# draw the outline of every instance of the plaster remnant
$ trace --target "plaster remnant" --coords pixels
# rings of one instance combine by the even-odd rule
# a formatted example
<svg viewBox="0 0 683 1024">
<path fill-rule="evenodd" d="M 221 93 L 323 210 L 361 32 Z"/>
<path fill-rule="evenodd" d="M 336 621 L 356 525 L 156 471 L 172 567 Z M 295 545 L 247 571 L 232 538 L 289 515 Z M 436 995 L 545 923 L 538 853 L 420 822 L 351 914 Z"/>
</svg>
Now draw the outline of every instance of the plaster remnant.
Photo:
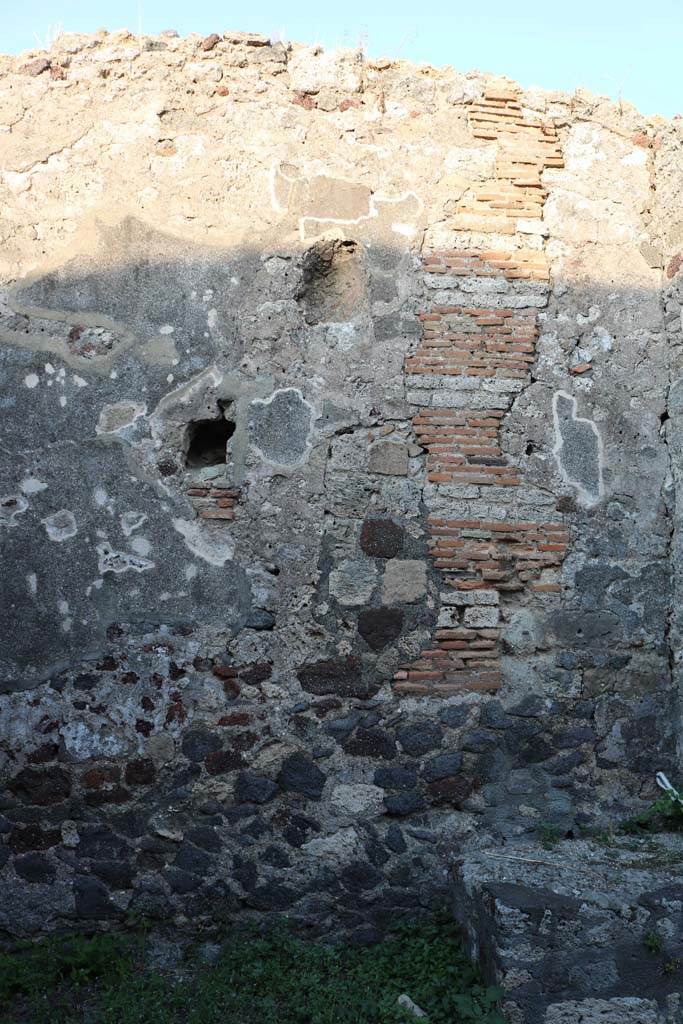
<svg viewBox="0 0 683 1024">
<path fill-rule="evenodd" d="M 72 512 L 65 509 L 63 509 L 47 517 L 41 521 L 44 526 L 50 540 L 61 543 L 71 538 L 77 534 L 78 530 L 76 520 Z"/>
<path fill-rule="evenodd" d="M 234 556 L 234 542 L 223 535 L 219 536 L 210 535 L 207 528 L 202 529 L 199 523 L 175 517 L 172 521 L 173 528 L 182 535 L 187 546 L 192 553 L 209 564 L 221 567 Z"/>
<path fill-rule="evenodd" d="M 26 387 L 30 389 L 34 389 L 38 385 L 39 381 L 38 375 L 34 373 L 29 373 L 24 379 L 24 383 Z"/>
<path fill-rule="evenodd" d="M 250 423 L 253 444 L 267 461 L 280 465 L 293 465 L 302 462 L 308 449 L 314 413 L 313 407 L 306 401 L 298 388 L 286 388 L 275 392 L 265 400 L 255 399 L 251 405 L 252 415 Z"/>
<path fill-rule="evenodd" d="M 146 570 L 154 568 L 154 563 L 145 558 L 132 555 L 126 552 L 114 550 L 109 544 L 105 543 L 97 546 L 99 572 L 103 574 L 109 572 L 117 574 L 133 571 L 140 573 Z"/>
<path fill-rule="evenodd" d="M 128 511 L 120 516 L 121 529 L 126 537 L 130 536 L 135 530 L 139 529 L 148 518 L 148 514 L 134 511 Z"/>
<path fill-rule="evenodd" d="M 20 484 L 20 489 L 24 495 L 28 495 L 35 494 L 47 489 L 48 485 L 42 481 L 35 477 L 30 476 L 23 479 Z"/>
<path fill-rule="evenodd" d="M 96 429 L 96 434 L 116 433 L 130 426 L 139 418 L 145 415 L 147 411 L 146 405 L 130 401 L 124 401 L 104 406 L 101 411 Z"/>
<path fill-rule="evenodd" d="M 11 527 L 16 516 L 24 512 L 28 509 L 29 505 L 28 501 L 21 495 L 9 495 L 0 499 L 0 524 L 4 523 Z"/>
<path fill-rule="evenodd" d="M 146 538 L 141 536 L 138 536 L 133 538 L 130 544 L 131 548 L 140 556 L 145 557 L 149 554 L 152 548 L 150 541 Z"/>
<path fill-rule="evenodd" d="M 602 476 L 603 458 L 602 441 L 596 424 L 590 419 L 577 417 L 577 399 L 563 391 L 557 391 L 553 398 L 553 411 L 556 439 L 556 444 L 553 453 L 563 480 L 577 490 L 579 503 L 589 508 L 599 502 L 603 493 L 603 480 Z"/>
<path fill-rule="evenodd" d="M 31 596 L 36 596 L 37 592 L 37 576 L 34 572 L 26 576 L 28 590 Z"/>
</svg>

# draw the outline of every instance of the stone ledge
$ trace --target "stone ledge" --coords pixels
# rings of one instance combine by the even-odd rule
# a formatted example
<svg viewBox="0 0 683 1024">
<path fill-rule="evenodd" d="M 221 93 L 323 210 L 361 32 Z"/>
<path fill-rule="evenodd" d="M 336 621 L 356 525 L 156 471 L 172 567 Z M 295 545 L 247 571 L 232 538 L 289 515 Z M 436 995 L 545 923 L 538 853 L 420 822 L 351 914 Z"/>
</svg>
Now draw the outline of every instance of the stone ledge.
<svg viewBox="0 0 683 1024">
<path fill-rule="evenodd" d="M 565 841 L 550 850 L 529 842 L 480 850 L 455 865 L 452 870 L 454 914 L 464 927 L 472 956 L 480 960 L 487 982 L 500 984 L 507 990 L 504 1012 L 510 1024 L 677 1024 L 683 1019 L 683 896 L 683 836 L 649 836 L 645 838 L 620 837 L 604 844 L 591 841 Z"/>
</svg>

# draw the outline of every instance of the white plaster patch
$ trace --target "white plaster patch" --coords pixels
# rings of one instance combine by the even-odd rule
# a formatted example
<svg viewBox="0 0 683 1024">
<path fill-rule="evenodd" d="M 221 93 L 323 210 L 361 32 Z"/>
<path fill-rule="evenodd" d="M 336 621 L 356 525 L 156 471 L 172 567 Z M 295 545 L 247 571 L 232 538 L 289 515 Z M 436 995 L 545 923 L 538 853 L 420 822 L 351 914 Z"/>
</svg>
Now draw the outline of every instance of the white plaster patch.
<svg viewBox="0 0 683 1024">
<path fill-rule="evenodd" d="M 34 373 L 29 373 L 24 379 L 24 383 L 26 387 L 30 389 L 34 389 L 38 385 L 39 381 L 38 375 Z"/>
<path fill-rule="evenodd" d="M 93 498 L 95 505 L 99 508 L 104 508 L 111 513 L 113 510 L 113 500 L 103 488 L 96 488 L 93 493 Z"/>
<path fill-rule="evenodd" d="M 20 489 L 24 495 L 29 495 L 34 494 L 46 490 L 48 485 L 35 477 L 30 476 L 23 479 L 20 484 Z"/>
<path fill-rule="evenodd" d="M 234 543 L 228 538 L 213 537 L 200 527 L 199 523 L 175 517 L 172 521 L 173 528 L 182 535 L 186 545 L 193 554 L 210 564 L 222 567 L 227 561 L 231 560 L 234 554 Z"/>
<path fill-rule="evenodd" d="M 87 381 L 78 375 L 74 375 L 73 380 L 74 384 L 79 388 L 83 388 L 88 386 Z"/>
<path fill-rule="evenodd" d="M 135 530 L 139 529 L 148 518 L 147 514 L 134 511 L 129 511 L 120 516 L 121 529 L 126 537 L 130 536 Z"/>
<path fill-rule="evenodd" d="M 29 592 L 32 596 L 36 596 L 38 587 L 37 576 L 34 572 L 26 576 L 27 587 Z"/>
<path fill-rule="evenodd" d="M 125 401 L 107 405 L 102 408 L 96 428 L 96 434 L 116 433 L 130 426 L 139 418 L 145 415 L 147 410 L 146 405 L 130 401 Z"/>
<path fill-rule="evenodd" d="M 92 726 L 82 721 L 74 721 L 64 725 L 60 730 L 65 749 L 73 760 L 79 762 L 88 760 L 93 757 L 116 757 L 126 752 L 126 745 L 125 741 L 117 737 L 105 726 Z"/>
<path fill-rule="evenodd" d="M 195 578 L 198 574 L 198 568 L 195 563 L 190 563 L 185 566 L 184 570 L 184 574 L 187 581 L 190 581 Z"/>
<path fill-rule="evenodd" d="M 159 329 L 159 333 L 162 335 L 169 335 L 174 333 L 174 326 L 168 324 L 164 324 Z"/>
<path fill-rule="evenodd" d="M 621 164 L 627 166 L 643 166 L 647 161 L 647 154 L 645 150 L 639 147 L 620 159 Z"/>
<path fill-rule="evenodd" d="M 143 557 L 149 556 L 152 546 L 148 539 L 142 536 L 138 536 L 133 538 L 130 544 L 131 548 L 135 551 L 135 553 Z"/>
<path fill-rule="evenodd" d="M 415 225 L 407 224 L 398 222 L 391 225 L 391 229 L 393 232 L 406 237 L 411 237 L 415 235 L 417 229 Z"/>
<path fill-rule="evenodd" d="M 44 526 L 50 540 L 61 543 L 71 538 L 77 534 L 78 530 L 75 517 L 71 511 L 63 509 L 47 517 L 41 521 Z"/>
<path fill-rule="evenodd" d="M 106 543 L 97 546 L 99 572 L 103 574 L 109 572 L 120 574 L 130 571 L 134 571 L 140 573 L 146 570 L 154 568 L 154 563 L 142 557 L 135 556 L 128 553 L 112 549 L 110 545 Z"/>
<path fill-rule="evenodd" d="M 592 507 L 600 501 L 603 495 L 603 467 L 604 461 L 602 439 L 596 424 L 590 419 L 577 416 L 577 399 L 563 391 L 557 391 L 553 397 L 553 414 L 556 442 L 553 452 L 562 480 L 576 489 L 578 502 L 585 507 Z M 594 486 L 588 487 L 588 473 L 592 473 L 594 480 Z M 591 446 L 594 450 L 593 464 L 589 464 Z M 583 470 L 584 476 L 578 478 Z"/>
<path fill-rule="evenodd" d="M 328 345 L 335 346 L 342 352 L 348 352 L 359 342 L 359 332 L 354 324 L 341 322 L 329 325 L 326 332 Z"/>
</svg>

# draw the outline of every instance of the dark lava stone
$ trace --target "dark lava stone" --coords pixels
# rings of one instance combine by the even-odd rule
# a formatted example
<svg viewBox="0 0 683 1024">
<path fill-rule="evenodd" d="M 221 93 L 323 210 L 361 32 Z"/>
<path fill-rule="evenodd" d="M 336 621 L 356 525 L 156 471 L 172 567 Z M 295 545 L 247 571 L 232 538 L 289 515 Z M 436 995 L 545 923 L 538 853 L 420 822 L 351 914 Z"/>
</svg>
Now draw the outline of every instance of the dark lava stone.
<svg viewBox="0 0 683 1024">
<path fill-rule="evenodd" d="M 10 791 L 23 801 L 31 805 L 46 806 L 55 804 L 64 800 L 71 794 L 71 781 L 68 775 L 60 768 L 51 768 L 47 770 L 42 770 L 31 768 L 24 768 L 11 780 L 8 787 Z"/>
<path fill-rule="evenodd" d="M 261 860 L 274 867 L 282 868 L 291 866 L 291 861 L 285 850 L 277 846 L 271 845 L 264 850 L 261 856 Z"/>
<path fill-rule="evenodd" d="M 470 714 L 470 706 L 462 704 L 445 707 L 439 713 L 439 718 L 442 723 L 451 728 L 458 728 L 467 722 Z"/>
<path fill-rule="evenodd" d="M 186 894 L 195 891 L 201 884 L 201 879 L 188 872 L 172 867 L 168 867 L 163 873 L 172 890 L 180 895 Z"/>
<path fill-rule="evenodd" d="M 370 862 L 357 861 L 350 864 L 342 870 L 340 876 L 342 884 L 347 890 L 354 892 L 359 892 L 375 888 L 382 880 L 382 875 Z"/>
<path fill-rule="evenodd" d="M 396 823 L 391 823 L 385 835 L 385 845 L 393 852 L 397 854 L 405 852 L 407 848 L 400 826 Z"/>
<path fill-rule="evenodd" d="M 81 918 L 96 920 L 104 918 L 117 916 L 118 911 L 110 901 L 106 886 L 99 879 L 88 876 L 77 876 L 74 881 L 74 891 L 76 915 Z"/>
<path fill-rule="evenodd" d="M 119 890 L 131 888 L 133 880 L 134 874 L 132 867 L 122 861 L 102 860 L 91 863 L 91 869 L 93 873 L 111 888 Z"/>
<path fill-rule="evenodd" d="M 271 799 L 277 791 L 277 784 L 266 777 L 249 773 L 241 773 L 237 779 L 235 790 L 235 799 L 239 802 L 252 802 L 260 804 L 264 803 Z"/>
<path fill-rule="evenodd" d="M 180 846 L 174 860 L 174 867 L 192 873 L 202 875 L 206 873 L 211 866 L 211 859 L 207 853 L 188 842 L 183 842 Z"/>
<path fill-rule="evenodd" d="M 336 739 L 342 740 L 349 735 L 360 721 L 361 716 L 358 711 L 353 710 L 343 717 L 330 720 L 325 724 L 325 731 Z"/>
<path fill-rule="evenodd" d="M 283 836 L 287 843 L 296 848 L 301 847 L 307 840 L 310 832 L 320 832 L 321 827 L 319 822 L 314 819 L 304 815 L 295 815 L 291 816 L 289 823 L 283 830 Z"/>
<path fill-rule="evenodd" d="M 375 785 L 382 788 L 387 789 L 409 790 L 415 787 L 417 780 L 416 771 L 412 769 L 401 767 L 380 767 L 375 771 L 374 780 Z"/>
<path fill-rule="evenodd" d="M 387 518 L 365 519 L 361 530 L 360 545 L 364 553 L 372 557 L 394 558 L 402 549 L 405 537 L 403 528 Z"/>
<path fill-rule="evenodd" d="M 256 887 L 258 879 L 257 867 L 254 862 L 244 859 L 236 854 L 233 858 L 233 876 L 239 883 L 245 891 L 253 891 Z"/>
<path fill-rule="evenodd" d="M 49 883 L 54 880 L 56 873 L 54 865 L 44 855 L 37 853 L 28 853 L 23 856 L 17 857 L 14 862 L 14 867 L 18 875 L 22 878 L 31 883 Z"/>
<path fill-rule="evenodd" d="M 425 763 L 422 770 L 422 775 L 426 782 L 435 782 L 447 778 L 456 774 L 459 770 L 462 764 L 462 754 L 457 752 L 438 755 Z"/>
<path fill-rule="evenodd" d="M 264 609 L 258 608 L 254 608 L 250 613 L 245 625 L 248 628 L 258 631 L 268 631 L 274 628 L 276 621 L 275 616 L 270 612 Z"/>
<path fill-rule="evenodd" d="M 361 636 L 372 649 L 378 651 L 398 638 L 403 627 L 404 615 L 403 609 L 397 608 L 369 608 L 360 612 L 358 619 L 358 629 Z"/>
<path fill-rule="evenodd" d="M 222 743 L 221 738 L 205 729 L 190 729 L 183 735 L 181 748 L 184 755 L 190 760 L 194 762 L 200 762 L 205 760 L 208 755 L 221 749 Z"/>
<path fill-rule="evenodd" d="M 278 783 L 283 790 L 297 792 L 311 799 L 319 799 L 324 788 L 326 776 L 315 764 L 312 760 L 301 753 L 293 753 L 284 759 L 278 778 Z"/>
<path fill-rule="evenodd" d="M 195 845 L 210 852 L 219 852 L 221 848 L 221 839 L 213 827 L 202 825 L 189 830 L 186 835 L 187 839 Z"/>
<path fill-rule="evenodd" d="M 360 659 L 350 656 L 345 659 L 325 659 L 314 663 L 302 665 L 297 672 L 297 677 L 304 691 L 320 696 L 331 695 L 364 698 L 375 695 L 379 688 L 380 683 L 371 683 L 363 680 Z"/>
<path fill-rule="evenodd" d="M 97 859 L 114 859 L 124 857 L 130 852 L 127 844 L 108 827 L 95 825 L 79 830 L 80 839 L 76 849 L 77 857 L 91 857 Z"/>
<path fill-rule="evenodd" d="M 425 801 L 423 795 L 417 791 L 408 791 L 406 792 L 394 793 L 386 796 L 384 800 L 387 813 L 398 816 L 405 816 L 425 809 Z"/>
<path fill-rule="evenodd" d="M 492 749 L 498 745 L 500 741 L 495 732 L 483 729 L 473 729 L 464 734 L 462 741 L 462 746 L 464 750 L 475 753 L 482 753 Z"/>
<path fill-rule="evenodd" d="M 442 732 L 439 726 L 435 722 L 425 721 L 423 722 L 415 722 L 397 730 L 397 737 L 406 753 L 412 756 L 420 756 L 441 746 Z"/>
<path fill-rule="evenodd" d="M 396 752 L 396 745 L 393 736 L 384 730 L 377 728 L 358 729 L 356 735 L 345 743 L 344 747 L 347 753 L 358 756 L 378 757 L 388 760 L 394 759 Z"/>
</svg>

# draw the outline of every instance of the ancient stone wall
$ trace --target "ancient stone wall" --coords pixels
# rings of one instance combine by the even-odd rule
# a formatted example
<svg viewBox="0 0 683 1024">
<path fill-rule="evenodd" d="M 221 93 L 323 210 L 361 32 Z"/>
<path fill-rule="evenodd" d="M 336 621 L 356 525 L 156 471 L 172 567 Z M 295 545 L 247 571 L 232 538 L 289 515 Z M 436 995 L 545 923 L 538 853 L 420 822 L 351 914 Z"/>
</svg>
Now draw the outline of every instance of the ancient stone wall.
<svg viewBox="0 0 683 1024">
<path fill-rule="evenodd" d="M 575 837 L 633 812 L 652 797 L 655 771 L 677 772 L 680 608 L 678 565 L 683 398 L 679 394 L 683 230 L 680 122 L 655 121 L 596 97 L 522 90 L 510 81 L 279 43 L 237 33 L 201 38 L 62 35 L 50 52 L 0 58 L 0 362 L 3 384 L 1 678 L 0 930 L 14 935 L 134 913 L 196 929 L 242 914 L 287 913 L 297 924 L 322 931 L 339 925 L 363 942 L 401 915 L 433 906 L 443 898 L 449 865 L 471 847 L 532 832 L 546 822 Z"/>
</svg>

